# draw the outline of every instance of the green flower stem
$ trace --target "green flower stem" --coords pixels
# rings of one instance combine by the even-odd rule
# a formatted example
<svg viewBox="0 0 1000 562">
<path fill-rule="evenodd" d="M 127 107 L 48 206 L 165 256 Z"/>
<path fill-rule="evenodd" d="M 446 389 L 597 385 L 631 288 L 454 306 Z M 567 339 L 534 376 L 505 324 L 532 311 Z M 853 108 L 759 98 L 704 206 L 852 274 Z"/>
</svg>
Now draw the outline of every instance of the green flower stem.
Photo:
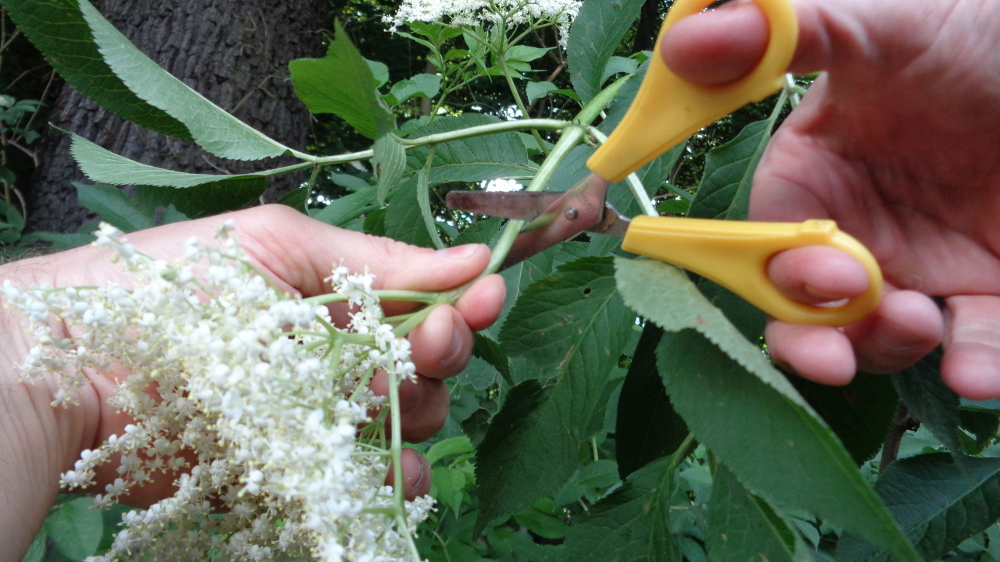
<svg viewBox="0 0 1000 562">
<path fill-rule="evenodd" d="M 555 119 L 521 119 L 513 121 L 507 121 L 465 128 L 458 130 L 434 134 L 412 139 L 396 137 L 397 141 L 407 147 L 423 146 L 489 134 L 530 129 L 559 131 L 574 124 L 568 121 Z M 367 151 L 370 156 L 371 151 Z"/>
<path fill-rule="evenodd" d="M 439 297 L 440 293 L 434 293 L 414 291 L 392 290 L 377 290 L 375 293 L 381 301 L 395 301 L 418 302 L 428 304 L 433 304 L 439 301 Z"/>
<path fill-rule="evenodd" d="M 403 472 L 401 459 L 402 449 L 400 401 L 398 387 L 400 383 L 394 371 L 387 371 L 390 408 L 390 420 L 391 432 L 390 451 L 392 459 L 393 473 L 393 495 L 395 510 L 395 518 L 400 534 L 406 537 L 407 545 L 413 560 L 419 562 L 421 558 L 412 537 L 412 533 L 407 524 Z"/>
<path fill-rule="evenodd" d="M 600 92 L 580 111 L 575 120 L 578 123 L 588 125 L 594 121 L 614 99 L 624 83 L 631 78 L 631 74 L 617 80 Z"/>
<path fill-rule="evenodd" d="M 430 313 L 439 306 L 439 303 L 434 303 L 414 313 L 400 325 L 394 328 L 393 332 L 396 337 L 404 337 L 411 331 L 423 322 Z"/>
<path fill-rule="evenodd" d="M 560 131 L 574 124 L 569 121 L 554 119 L 521 119 L 472 127 L 410 139 L 394 136 L 395 140 L 407 148 L 423 146 L 467 138 L 503 132 L 527 130 L 543 130 Z M 341 164 L 370 159 L 375 155 L 372 149 L 368 150 L 331 156 L 319 157 L 292 150 L 290 154 L 305 162 L 248 174 L 247 177 L 270 177 L 325 165 Z"/>
<path fill-rule="evenodd" d="M 586 128 L 575 126 L 564 130 L 563 134 L 537 172 L 525 191 L 542 191 L 554 174 L 560 163 L 564 160 L 571 150 L 583 140 L 586 134 Z M 491 261 L 482 275 L 494 273 L 499 269 L 513 245 L 525 222 L 521 220 L 511 220 L 507 224 L 501 236 L 491 254 Z"/>
<path fill-rule="evenodd" d="M 541 166 L 525 191 L 541 191 L 549 181 L 559 165 L 574 147 L 586 138 L 587 128 L 578 125 L 571 127 L 567 126 L 562 129 L 563 134 Z M 506 258 L 525 221 L 511 220 L 507 224 L 492 252 L 490 262 L 482 275 L 494 274 Z M 576 123 L 588 125 L 598 117 L 604 109 L 614 98 L 627 78 L 627 77 L 616 81 L 596 95 L 581 111 L 575 120 Z M 517 121 L 523 123 L 531 120 Z"/>
<path fill-rule="evenodd" d="M 441 293 L 435 293 L 415 291 L 397 290 L 377 290 L 373 292 L 378 296 L 380 301 L 396 301 L 415 302 L 427 304 L 433 304 L 439 301 Z M 329 304 L 348 301 L 348 297 L 338 294 L 330 293 L 302 299 L 302 301 L 309 304 L 318 305 Z"/>
<path fill-rule="evenodd" d="M 509 68 L 506 62 L 506 51 L 499 53 L 499 60 L 506 80 L 515 102 L 519 109 L 523 118 L 529 117 L 527 108 L 515 84 Z M 545 145 L 545 143 L 536 129 L 530 131 L 538 144 L 540 149 L 546 157 L 550 154 Z"/>
<path fill-rule="evenodd" d="M 653 204 L 645 190 L 645 188 L 635 173 L 631 173 L 626 177 L 626 182 L 632 192 L 634 197 L 641 207 L 644 214 L 652 216 L 658 216 L 659 214 Z M 589 127 L 590 134 L 599 140 L 602 144 L 606 142 L 608 137 L 594 127 Z"/>
</svg>

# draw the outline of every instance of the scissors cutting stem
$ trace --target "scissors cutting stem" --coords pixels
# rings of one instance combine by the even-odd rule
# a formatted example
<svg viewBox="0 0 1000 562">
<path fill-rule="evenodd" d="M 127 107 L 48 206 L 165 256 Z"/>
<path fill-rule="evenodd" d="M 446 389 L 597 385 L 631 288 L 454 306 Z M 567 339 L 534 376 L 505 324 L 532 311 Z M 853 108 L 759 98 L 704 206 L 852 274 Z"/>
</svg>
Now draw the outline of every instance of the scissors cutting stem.
<svg viewBox="0 0 1000 562">
<path fill-rule="evenodd" d="M 676 265 L 716 282 L 737 294 L 772 316 L 787 322 L 840 326 L 858 321 L 873 310 L 881 298 L 882 276 L 876 261 L 862 244 L 837 228 L 836 222 L 828 220 L 810 220 L 800 223 L 769 223 L 669 217 L 637 216 L 630 220 L 605 201 L 609 182 L 592 174 L 565 193 L 483 192 L 450 192 L 447 197 L 447 206 L 457 210 L 530 222 L 516 240 L 502 267 L 506 268 L 559 243 L 587 232 L 623 237 L 622 249 Z M 772 256 L 784 250 L 811 245 L 829 245 L 849 253 L 861 262 L 869 275 L 869 287 L 863 294 L 834 306 L 818 306 L 797 302 L 782 294 L 768 277 L 767 267 Z"/>
<path fill-rule="evenodd" d="M 751 101 L 761 100 L 781 87 L 797 41 L 798 25 L 793 7 L 788 0 L 753 0 L 766 15 L 771 33 L 766 52 L 756 68 L 740 80 L 722 86 L 704 87 L 688 83 L 671 71 L 658 56 L 651 57 L 647 73 L 626 115 L 601 147 L 588 159 L 587 166 L 593 173 L 565 193 L 451 192 L 446 200 L 449 208 L 529 222 L 518 236 L 502 267 L 507 267 L 585 231 L 624 237 L 621 249 L 674 264 L 721 284 L 776 318 L 788 322 L 840 326 L 856 322 L 875 309 L 881 297 L 883 281 L 879 266 L 867 249 L 828 220 L 812 220 L 801 223 L 770 223 L 642 216 L 628 220 L 605 201 L 610 181 L 618 182 L 694 132 Z M 767 275 L 768 262 L 777 252 L 809 245 L 829 245 L 847 252 L 864 265 L 870 283 L 865 293 L 833 306 L 818 306 L 797 302 L 781 294 Z M 662 27 L 653 53 L 659 53 L 663 35 L 677 21 L 710 5 L 714 0 L 676 0 Z"/>
</svg>

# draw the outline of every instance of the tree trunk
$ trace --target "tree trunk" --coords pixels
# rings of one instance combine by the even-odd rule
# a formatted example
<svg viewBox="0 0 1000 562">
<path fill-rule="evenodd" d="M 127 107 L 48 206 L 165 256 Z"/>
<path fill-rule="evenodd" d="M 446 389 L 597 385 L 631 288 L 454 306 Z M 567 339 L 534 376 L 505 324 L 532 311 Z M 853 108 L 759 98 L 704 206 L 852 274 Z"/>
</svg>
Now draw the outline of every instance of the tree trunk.
<svg viewBox="0 0 1000 562">
<path fill-rule="evenodd" d="M 295 97 L 288 77 L 287 63 L 294 58 L 322 56 L 322 28 L 327 25 L 328 0 L 159 0 L 155 2 L 138 2 L 127 0 L 105 0 L 97 5 L 107 19 L 149 57 L 211 101 L 262 132 L 291 147 L 304 149 L 308 136 L 311 118 L 303 104 Z M 281 159 L 258 162 L 239 162 L 216 158 L 191 143 L 157 134 L 125 121 L 99 107 L 66 84 L 56 96 L 51 121 L 56 127 L 77 133 L 107 149 L 142 163 L 193 173 L 241 173 L 288 164 Z M 47 130 L 40 149 L 40 165 L 28 187 L 29 229 L 72 232 L 94 215 L 78 205 L 72 181 L 86 181 L 69 154 L 69 137 L 51 128 Z M 274 177 L 265 198 L 271 201 L 297 186 L 302 179 L 293 175 Z"/>
</svg>

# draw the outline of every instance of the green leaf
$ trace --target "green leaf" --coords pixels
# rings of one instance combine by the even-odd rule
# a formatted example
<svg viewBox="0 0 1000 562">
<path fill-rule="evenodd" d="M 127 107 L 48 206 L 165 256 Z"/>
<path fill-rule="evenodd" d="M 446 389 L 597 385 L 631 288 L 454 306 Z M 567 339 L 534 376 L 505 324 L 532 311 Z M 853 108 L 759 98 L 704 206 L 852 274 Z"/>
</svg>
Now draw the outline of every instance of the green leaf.
<svg viewBox="0 0 1000 562">
<path fill-rule="evenodd" d="M 792 402 L 804 408 L 809 408 L 786 378 L 771 365 L 758 346 L 746 340 L 727 318 L 703 296 L 680 269 L 655 260 L 616 258 L 615 263 L 618 288 L 626 304 L 642 316 L 668 331 L 677 331 L 692 328 L 703 334 L 724 352 L 757 377 Z"/>
<path fill-rule="evenodd" d="M 338 115 L 351 125 L 361 134 L 372 139 L 378 138 L 395 128 L 395 118 L 378 97 L 375 88 L 375 79 L 369 66 L 348 37 L 339 22 L 335 20 L 335 36 L 325 57 L 321 59 L 297 59 L 289 63 L 291 78 L 296 93 L 312 114 L 331 113 Z"/>
<path fill-rule="evenodd" d="M 106 221 L 124 232 L 133 232 L 155 226 L 153 218 L 142 213 L 135 205 L 133 200 L 129 199 L 125 193 L 118 189 L 107 185 L 90 185 L 73 182 L 77 192 L 79 203 L 86 208 L 98 214 Z"/>
<path fill-rule="evenodd" d="M 605 258 L 582 258 L 561 266 L 557 274 L 534 283 L 521 294 L 501 330 L 501 345 L 510 356 L 525 358 L 542 379 L 552 379 L 552 384 L 544 388 L 532 379 L 514 387 L 477 451 L 477 481 L 480 487 L 480 510 L 477 530 L 497 518 L 519 510 L 541 496 L 554 492 L 575 472 L 579 447 L 590 435 L 588 426 L 596 414 L 603 416 L 607 400 L 601 400 L 627 340 L 635 316 L 624 307 L 615 289 L 611 259 Z"/>
<path fill-rule="evenodd" d="M 514 515 L 515 521 L 536 535 L 546 539 L 561 539 L 568 533 L 569 527 L 555 507 L 553 501 L 547 497 L 537 501 L 532 505 L 523 509 Z"/>
<path fill-rule="evenodd" d="M 383 204 L 391 189 L 399 183 L 405 171 L 406 165 L 406 156 L 405 147 L 390 135 L 384 135 L 376 140 L 373 146 L 373 153 L 372 164 L 378 179 L 377 199 L 379 204 Z"/>
<path fill-rule="evenodd" d="M 394 102 L 392 105 L 398 105 L 413 96 L 417 96 L 431 98 L 435 97 L 439 92 L 442 79 L 441 75 L 431 74 L 418 74 L 408 79 L 402 80 L 393 85 L 389 93 Z"/>
<path fill-rule="evenodd" d="M 385 236 L 414 245 L 433 248 L 434 244 L 426 228 L 418 200 L 418 190 L 416 178 L 412 177 L 398 186 L 396 195 L 392 198 L 392 204 L 388 206 L 385 216 Z"/>
<path fill-rule="evenodd" d="M 601 78 L 602 84 L 616 74 L 623 73 L 629 74 L 634 73 L 637 69 L 640 63 L 636 59 L 617 56 L 612 56 L 608 63 Z"/>
<path fill-rule="evenodd" d="M 364 59 L 372 74 L 374 79 L 374 88 L 379 88 L 389 81 L 389 70 L 387 65 L 381 62 L 367 59 Z"/>
<path fill-rule="evenodd" d="M 622 39 L 639 13 L 644 0 L 623 0 L 611 2 L 604 0 L 587 0 L 581 7 L 569 34 L 567 53 L 571 81 L 574 88 L 584 104 L 590 101 L 601 89 L 606 68 Z"/>
<path fill-rule="evenodd" d="M 499 217 L 492 217 L 487 219 L 481 219 L 470 226 L 466 227 L 454 240 L 454 245 L 461 245 L 473 243 L 490 244 L 498 234 L 499 229 L 503 222 Z"/>
<path fill-rule="evenodd" d="M 539 82 L 529 82 L 526 86 L 527 103 L 530 104 L 536 100 L 545 96 L 559 89 L 556 85 L 548 81 L 543 81 Z"/>
<path fill-rule="evenodd" d="M 4 0 L 4 8 L 17 26 L 46 57 L 55 70 L 76 89 L 102 107 L 123 118 L 160 133 L 191 141 L 192 135 L 184 124 L 161 109 L 148 103 L 133 93 L 113 71 L 99 51 L 90 27 L 84 17 L 76 0 Z"/>
<path fill-rule="evenodd" d="M 475 182 L 501 178 L 523 179 L 533 177 L 537 166 L 529 160 L 526 149 L 515 133 L 508 132 L 467 138 L 440 144 L 435 147 L 434 161 L 430 176 L 430 185 L 453 181 Z M 459 116 L 439 118 L 419 130 L 415 138 L 476 126 L 497 123 L 499 119 L 492 116 L 471 113 Z M 417 147 L 407 151 L 408 169 L 420 170 L 427 161 L 428 147 Z"/>
<path fill-rule="evenodd" d="M 473 353 L 474 357 L 482 359 L 498 371 L 497 372 L 512 385 L 510 371 L 509 359 L 500 348 L 499 344 L 480 331 L 475 334 Z"/>
<path fill-rule="evenodd" d="M 475 451 L 472 443 L 466 436 L 458 436 L 442 440 L 432 445 L 424 455 L 428 463 L 432 465 L 445 458 L 453 456 L 459 456 L 472 455 Z"/>
<path fill-rule="evenodd" d="M 288 148 L 232 116 L 165 71 L 157 64 L 143 54 L 117 30 L 107 22 L 87 0 L 78 0 L 80 9 L 90 28 L 104 61 L 129 89 L 147 103 L 164 111 L 185 125 L 198 145 L 217 156 L 239 160 L 251 160 L 279 156 L 287 152 Z"/>
<path fill-rule="evenodd" d="M 671 533 L 670 516 L 670 499 L 674 486 L 674 467 L 669 456 L 648 464 L 628 477 L 619 489 L 593 506 L 573 524 L 564 544 L 564 549 L 559 558 L 560 562 L 605 562 L 611 560 L 626 562 L 680 562 L 682 558 Z"/>
<path fill-rule="evenodd" d="M 793 391 L 778 391 L 754 370 L 752 375 L 741 364 L 724 353 L 706 337 L 691 328 L 677 333 L 665 333 L 658 349 L 658 364 L 675 409 L 681 414 L 696 437 L 713 452 L 716 458 L 725 463 L 747 490 L 770 501 L 805 510 L 832 524 L 858 534 L 905 560 L 916 562 L 920 559 L 880 500 L 857 470 L 851 458 L 833 434 Z M 775 378 L 781 376 L 769 367 Z M 756 347 L 744 340 L 748 348 Z"/>
<path fill-rule="evenodd" d="M 931 432 L 948 450 L 960 464 L 964 462 L 964 453 L 960 437 L 960 397 L 947 386 L 941 378 L 940 367 L 942 352 L 938 349 L 921 360 L 913 366 L 899 373 L 892 375 L 892 380 L 899 395 L 909 410 L 911 415 L 928 428 Z"/>
<path fill-rule="evenodd" d="M 655 352 L 664 331 L 650 321 L 644 328 L 619 396 L 615 433 L 616 456 L 620 476 L 624 478 L 655 459 L 672 454 L 688 435 L 687 426 L 671 405 L 657 368 Z"/>
<path fill-rule="evenodd" d="M 44 562 L 47 548 L 48 535 L 44 528 L 37 533 L 28 550 L 22 559 L 22 562 Z"/>
<path fill-rule="evenodd" d="M 369 210 L 376 197 L 376 186 L 368 186 L 356 192 L 336 199 L 322 209 L 312 214 L 313 218 L 335 226 L 342 226 Z"/>
<path fill-rule="evenodd" d="M 326 176 L 331 182 L 348 190 L 354 192 L 365 190 L 371 186 L 368 182 L 361 178 L 353 175 L 341 173 L 330 173 Z"/>
<path fill-rule="evenodd" d="M 45 521 L 44 526 L 45 531 L 61 553 L 69 558 L 78 560 L 95 554 L 103 532 L 102 512 L 94 507 L 93 500 L 89 495 L 73 499 L 61 504 Z"/>
<path fill-rule="evenodd" d="M 795 387 L 838 437 L 858 466 L 870 459 L 880 450 L 892 423 L 899 399 L 888 376 L 859 373 L 849 385 L 837 387 L 819 384 L 797 377 L 791 379 Z"/>
<path fill-rule="evenodd" d="M 888 467 L 875 484 L 876 491 L 880 494 L 903 529 L 926 560 L 937 560 L 967 539 L 984 531 L 1000 518 L 1000 458 L 966 458 L 960 467 L 951 456 L 945 453 L 931 453 L 899 460 Z M 886 554 L 853 536 L 842 537 L 838 550 L 838 560 L 863 561 L 881 561 L 889 559 Z"/>
<path fill-rule="evenodd" d="M 596 502 L 600 497 L 600 493 L 622 481 L 618 475 L 617 462 L 606 459 L 601 459 L 585 465 L 576 471 L 571 479 L 563 485 L 561 489 L 552 496 L 556 506 L 565 506 L 576 502 L 585 497 L 592 502 Z"/>
<path fill-rule="evenodd" d="M 990 445 L 1000 429 L 1000 417 L 995 413 L 978 411 L 974 411 L 963 409 L 960 413 L 960 427 L 974 436 L 974 441 L 966 446 L 966 450 L 971 454 L 980 454 L 986 447 Z"/>
<path fill-rule="evenodd" d="M 464 494 L 464 490 L 467 480 L 466 474 L 460 470 L 446 467 L 433 468 L 432 475 L 432 487 L 430 495 L 440 503 L 450 508 L 456 515 L 460 513 Z"/>
<path fill-rule="evenodd" d="M 808 548 L 792 524 L 783 518 L 764 500 L 749 493 L 723 464 L 717 468 L 714 474 L 711 501 L 709 512 L 709 528 L 706 543 L 709 560 L 724 562 L 737 561 L 744 562 L 757 561 L 780 562 L 807 561 L 812 559 L 808 552 Z"/>
<path fill-rule="evenodd" d="M 961 419 L 959 415 L 960 403 L 959 396 L 941 380 L 941 350 L 939 349 L 922 359 L 915 365 L 891 376 L 897 392 L 912 415 L 930 430 L 960 464 L 964 461 L 965 455 L 962 448 L 959 426 Z"/>
<path fill-rule="evenodd" d="M 312 191 L 307 187 L 299 187 L 287 193 L 278 200 L 277 203 L 291 207 L 308 215 L 308 209 L 307 205 Z"/>
<path fill-rule="evenodd" d="M 711 150 L 706 157 L 704 174 L 694 200 L 691 205 L 688 215 L 692 217 L 711 218 L 725 218 L 733 220 L 745 220 L 750 188 L 754 172 L 765 147 L 770 139 L 773 122 L 769 119 L 748 124 L 733 140 Z"/>
<path fill-rule="evenodd" d="M 73 133 L 68 133 L 71 137 L 71 153 L 85 175 L 93 181 L 112 185 L 141 185 L 159 187 L 184 188 L 203 186 L 223 192 L 234 186 L 262 186 L 266 188 L 268 181 L 265 173 L 256 173 L 236 175 L 195 174 L 170 170 L 139 163 L 109 151 Z"/>
<path fill-rule="evenodd" d="M 152 186 L 138 186 L 134 205 L 152 217 L 156 206 L 171 207 L 188 218 L 195 219 L 249 207 L 257 203 L 268 186 L 266 178 L 247 178 L 240 180 L 227 180 L 218 184 L 208 184 L 181 189 Z"/>
<path fill-rule="evenodd" d="M 70 249 L 88 244 L 94 241 L 94 236 L 88 232 L 66 233 L 62 233 L 42 231 L 28 234 L 21 238 L 21 241 L 26 244 L 38 242 L 47 242 L 51 244 L 49 250 L 55 252 Z"/>
<path fill-rule="evenodd" d="M 514 61 L 529 62 L 539 59 L 552 49 L 552 47 L 544 48 L 535 47 L 523 45 L 517 45 L 507 49 L 506 54 L 506 58 L 508 62 Z"/>
</svg>

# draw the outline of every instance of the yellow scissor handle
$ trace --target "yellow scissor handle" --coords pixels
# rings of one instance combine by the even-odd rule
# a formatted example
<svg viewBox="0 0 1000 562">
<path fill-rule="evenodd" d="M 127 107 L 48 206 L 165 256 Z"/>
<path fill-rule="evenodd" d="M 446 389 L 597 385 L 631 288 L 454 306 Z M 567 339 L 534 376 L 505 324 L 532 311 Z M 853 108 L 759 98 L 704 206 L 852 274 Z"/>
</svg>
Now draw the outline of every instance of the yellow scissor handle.
<svg viewBox="0 0 1000 562">
<path fill-rule="evenodd" d="M 731 290 L 773 317 L 789 323 L 841 326 L 856 322 L 874 310 L 880 301 L 883 287 L 883 278 L 877 262 L 865 246 L 849 235 L 840 231 L 833 220 L 808 220 L 801 223 L 771 223 L 666 217 L 638 216 L 633 219 L 622 244 L 622 249 L 679 266 L 709 279 Z M 771 281 L 767 273 L 768 262 L 773 255 L 784 250 L 811 245 L 828 245 L 845 251 L 861 262 L 868 272 L 869 286 L 864 293 L 838 306 L 815 306 L 798 302 L 782 295 Z"/>
<path fill-rule="evenodd" d="M 660 31 L 646 76 L 628 112 L 607 140 L 588 160 L 587 165 L 590 170 L 613 183 L 621 181 L 631 173 L 681 142 L 695 132 L 748 103 L 764 99 L 782 87 L 785 73 L 794 53 L 798 37 L 798 21 L 790 0 L 752 0 L 762 9 L 769 23 L 770 37 L 765 55 L 754 70 L 743 78 L 726 85 L 709 87 L 697 86 L 684 81 L 666 67 L 660 56 L 660 45 L 665 32 L 676 22 L 709 6 L 715 0 L 678 0 L 671 8 Z"/>
</svg>

